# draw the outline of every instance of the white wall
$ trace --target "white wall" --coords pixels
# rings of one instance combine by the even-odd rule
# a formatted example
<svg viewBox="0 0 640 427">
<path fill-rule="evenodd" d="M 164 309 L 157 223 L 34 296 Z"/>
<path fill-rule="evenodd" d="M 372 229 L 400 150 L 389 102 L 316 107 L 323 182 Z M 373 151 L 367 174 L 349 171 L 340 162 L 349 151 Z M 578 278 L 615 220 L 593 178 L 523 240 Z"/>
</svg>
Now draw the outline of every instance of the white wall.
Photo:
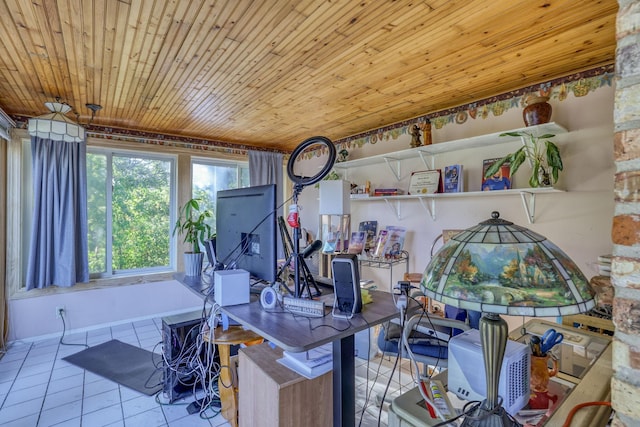
<svg viewBox="0 0 640 427">
<path fill-rule="evenodd" d="M 591 265 L 600 254 L 612 253 L 612 245 L 610 236 L 614 206 L 613 193 L 614 164 L 613 159 L 613 115 L 614 90 L 610 87 L 603 87 L 580 98 L 569 97 L 561 102 L 551 101 L 553 108 L 552 120 L 567 128 L 569 132 L 553 139 L 559 146 L 565 167 L 557 184 L 568 192 L 537 195 L 535 202 L 535 223 L 529 225 L 519 196 L 499 196 L 437 200 L 434 221 L 417 200 L 401 202 L 401 219 L 397 218 L 389 207 L 382 201 L 351 202 L 352 231 L 357 229 L 357 224 L 364 220 L 378 220 L 379 228 L 389 225 L 403 225 L 409 230 L 404 247 L 410 254 L 409 271 L 422 273 L 430 258 L 430 249 L 435 238 L 445 229 L 467 228 L 489 218 L 493 210 L 499 211 L 501 217 L 546 236 L 573 258 L 589 279 L 597 273 Z M 469 119 L 462 125 L 450 124 L 440 129 L 433 129 L 433 143 L 524 127 L 520 109 L 513 108 L 501 116 L 484 119 Z M 516 149 L 518 142 L 443 154 L 436 159 L 436 168 L 457 163 L 464 165 L 467 192 L 480 190 L 482 159 L 500 157 Z M 385 165 L 352 168 L 348 172 L 348 179 L 359 185 L 370 179 L 372 187 L 396 187 L 408 189 L 410 171 L 426 169 L 419 158 L 402 163 L 402 180 L 398 183 Z M 299 199 L 301 207 L 301 221 L 305 227 L 317 231 L 318 213 L 318 191 L 311 186 L 304 189 Z M 409 148 L 410 138 L 406 135 L 395 141 L 366 144 L 360 149 L 351 150 L 350 159 Z M 362 277 L 376 280 L 381 288 L 389 285 L 389 270 L 363 268 Z M 524 165 L 514 177 L 514 188 L 527 186 L 529 171 Z M 393 284 L 402 278 L 403 271 L 398 268 L 398 274 L 394 271 Z"/>
<path fill-rule="evenodd" d="M 51 295 L 8 300 L 9 329 L 10 333 L 9 341 L 40 338 L 60 334 L 63 326 L 62 321 L 56 318 L 56 307 L 64 307 L 67 332 L 90 329 L 98 325 L 115 324 L 131 320 L 201 309 L 204 301 L 177 281 L 167 281 L 61 293 Z"/>
</svg>

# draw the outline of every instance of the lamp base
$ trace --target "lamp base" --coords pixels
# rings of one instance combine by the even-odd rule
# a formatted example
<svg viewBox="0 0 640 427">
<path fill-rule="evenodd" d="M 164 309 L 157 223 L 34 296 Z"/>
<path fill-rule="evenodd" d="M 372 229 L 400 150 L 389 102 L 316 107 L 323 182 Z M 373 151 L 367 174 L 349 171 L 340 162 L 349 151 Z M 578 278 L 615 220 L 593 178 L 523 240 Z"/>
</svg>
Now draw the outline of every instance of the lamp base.
<svg viewBox="0 0 640 427">
<path fill-rule="evenodd" d="M 466 416 L 460 427 L 521 427 L 521 424 L 520 424 L 509 416 L 502 406 L 498 406 L 492 410 L 487 409 L 486 400 L 485 400 L 470 414 Z"/>
</svg>

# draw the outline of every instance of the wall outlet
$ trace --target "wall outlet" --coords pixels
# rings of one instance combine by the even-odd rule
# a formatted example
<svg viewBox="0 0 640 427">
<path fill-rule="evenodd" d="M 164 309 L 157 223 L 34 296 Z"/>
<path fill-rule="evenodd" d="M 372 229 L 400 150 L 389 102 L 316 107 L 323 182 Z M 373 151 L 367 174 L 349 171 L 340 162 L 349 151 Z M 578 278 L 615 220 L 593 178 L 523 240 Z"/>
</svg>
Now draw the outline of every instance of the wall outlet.
<svg viewBox="0 0 640 427">
<path fill-rule="evenodd" d="M 65 312 L 65 308 L 62 306 L 57 306 L 56 309 L 55 314 L 56 312 L 56 318 L 62 318 L 62 317 Z"/>
</svg>

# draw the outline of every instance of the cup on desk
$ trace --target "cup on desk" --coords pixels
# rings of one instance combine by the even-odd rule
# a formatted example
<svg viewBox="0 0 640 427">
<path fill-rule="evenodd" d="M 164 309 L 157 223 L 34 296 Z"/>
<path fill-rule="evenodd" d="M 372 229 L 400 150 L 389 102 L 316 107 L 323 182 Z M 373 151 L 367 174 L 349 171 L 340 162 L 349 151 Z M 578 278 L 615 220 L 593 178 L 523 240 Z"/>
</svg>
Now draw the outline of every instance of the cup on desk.
<svg viewBox="0 0 640 427">
<path fill-rule="evenodd" d="M 543 356 L 531 356 L 531 364 L 530 387 L 532 392 L 543 393 L 547 392 L 550 378 L 558 373 L 558 364 L 557 359 L 553 358 L 550 354 Z M 552 367 L 549 367 L 549 359 L 551 359 Z"/>
</svg>

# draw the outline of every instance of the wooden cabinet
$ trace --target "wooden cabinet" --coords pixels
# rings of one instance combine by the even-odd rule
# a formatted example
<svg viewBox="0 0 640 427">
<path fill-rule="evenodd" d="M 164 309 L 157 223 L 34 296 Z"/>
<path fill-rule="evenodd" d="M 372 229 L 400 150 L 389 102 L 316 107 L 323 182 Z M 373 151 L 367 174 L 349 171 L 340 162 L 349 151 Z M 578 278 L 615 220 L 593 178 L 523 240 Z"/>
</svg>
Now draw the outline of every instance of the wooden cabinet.
<svg viewBox="0 0 640 427">
<path fill-rule="evenodd" d="M 259 426 L 264 427 L 315 427 L 324 427 L 333 424 L 332 400 L 332 371 L 311 380 L 304 377 L 277 362 L 282 356 L 282 349 L 272 349 L 268 343 L 241 349 L 239 353 L 239 427 Z"/>
</svg>

